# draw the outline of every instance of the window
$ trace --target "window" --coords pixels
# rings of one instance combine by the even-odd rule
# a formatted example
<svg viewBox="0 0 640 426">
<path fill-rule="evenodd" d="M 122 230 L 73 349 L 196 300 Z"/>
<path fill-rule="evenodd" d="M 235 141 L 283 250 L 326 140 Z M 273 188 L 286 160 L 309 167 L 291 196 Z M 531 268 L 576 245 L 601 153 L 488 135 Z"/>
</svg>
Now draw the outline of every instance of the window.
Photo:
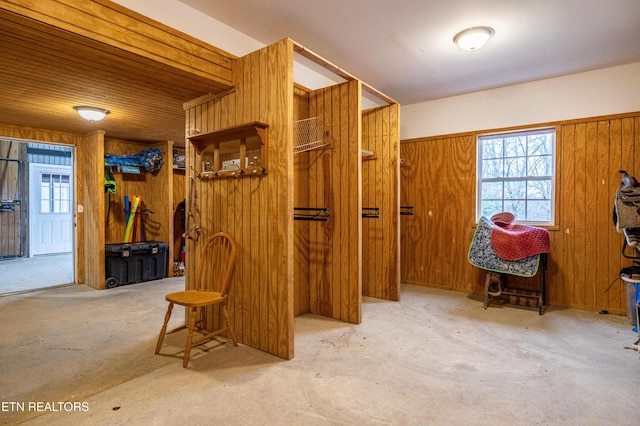
<svg viewBox="0 0 640 426">
<path fill-rule="evenodd" d="M 41 183 L 41 213 L 68 213 L 70 210 L 70 175 L 48 174 L 42 174 Z"/>
<path fill-rule="evenodd" d="M 490 217 L 494 214 L 505 211 L 513 213 L 517 221 L 540 225 L 554 225 L 555 163 L 555 128 L 486 135 L 479 136 L 477 141 L 478 159 L 477 216 Z"/>
</svg>

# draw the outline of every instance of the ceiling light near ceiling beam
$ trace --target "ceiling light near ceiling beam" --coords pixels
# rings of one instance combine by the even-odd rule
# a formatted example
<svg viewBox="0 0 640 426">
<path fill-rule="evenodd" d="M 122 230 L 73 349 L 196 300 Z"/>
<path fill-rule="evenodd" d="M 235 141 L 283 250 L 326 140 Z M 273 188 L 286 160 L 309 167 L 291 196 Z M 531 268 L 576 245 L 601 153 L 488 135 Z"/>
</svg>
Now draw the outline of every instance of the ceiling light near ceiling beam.
<svg viewBox="0 0 640 426">
<path fill-rule="evenodd" d="M 76 110 L 79 115 L 83 118 L 89 121 L 100 121 L 106 117 L 106 115 L 110 113 L 110 111 L 102 108 L 93 107 L 89 106 L 74 106 L 73 109 Z"/>
<path fill-rule="evenodd" d="M 485 26 L 479 26 L 477 27 L 472 27 L 459 32 L 454 36 L 453 40 L 461 49 L 469 51 L 474 51 L 484 46 L 494 34 L 495 32 L 493 28 Z"/>
</svg>

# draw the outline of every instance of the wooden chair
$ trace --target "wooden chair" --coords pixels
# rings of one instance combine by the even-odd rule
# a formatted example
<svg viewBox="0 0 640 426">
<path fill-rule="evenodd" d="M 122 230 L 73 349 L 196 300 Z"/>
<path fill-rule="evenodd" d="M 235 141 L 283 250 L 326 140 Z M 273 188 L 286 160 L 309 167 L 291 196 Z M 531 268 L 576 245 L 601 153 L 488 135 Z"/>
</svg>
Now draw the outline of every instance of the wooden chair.
<svg viewBox="0 0 640 426">
<path fill-rule="evenodd" d="M 228 292 L 236 259 L 236 246 L 234 241 L 227 233 L 219 232 L 211 237 L 204 248 L 198 270 L 194 289 L 167 294 L 165 298 L 169 303 L 162 328 L 158 339 L 155 354 L 159 353 L 165 335 L 187 328 L 188 333 L 183 361 L 183 367 L 187 367 L 192 347 L 203 343 L 228 330 L 235 346 L 239 346 L 231 323 L 226 305 Z M 166 330 L 174 304 L 184 306 L 187 311 L 189 323 L 168 332 Z M 206 307 L 219 305 L 224 321 L 220 320 L 220 328 L 214 331 L 207 331 L 207 312 L 213 312 L 213 308 L 209 311 Z M 193 341 L 193 331 L 203 334 L 201 338 Z"/>
</svg>

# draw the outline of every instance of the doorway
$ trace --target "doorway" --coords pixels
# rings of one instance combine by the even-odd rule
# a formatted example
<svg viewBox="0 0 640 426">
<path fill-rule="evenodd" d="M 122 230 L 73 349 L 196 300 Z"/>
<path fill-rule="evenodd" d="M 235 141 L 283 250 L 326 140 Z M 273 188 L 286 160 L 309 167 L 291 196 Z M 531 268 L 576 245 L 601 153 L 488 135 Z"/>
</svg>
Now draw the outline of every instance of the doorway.
<svg viewBox="0 0 640 426">
<path fill-rule="evenodd" d="M 73 212 L 75 179 L 73 163 L 74 147 L 5 139 L 0 139 L 0 165 L 4 164 L 2 192 L 0 196 L 4 210 L 2 229 L 0 233 L 0 247 L 13 248 L 11 256 L 0 256 L 0 294 L 28 291 L 66 284 L 75 283 L 74 216 Z"/>
</svg>

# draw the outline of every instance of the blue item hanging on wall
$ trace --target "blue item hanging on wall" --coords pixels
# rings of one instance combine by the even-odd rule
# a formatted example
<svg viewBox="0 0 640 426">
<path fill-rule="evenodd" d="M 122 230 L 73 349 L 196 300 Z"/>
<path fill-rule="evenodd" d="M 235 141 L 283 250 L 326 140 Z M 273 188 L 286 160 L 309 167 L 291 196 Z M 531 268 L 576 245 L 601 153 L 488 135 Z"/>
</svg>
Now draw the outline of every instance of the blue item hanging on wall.
<svg viewBox="0 0 640 426">
<path fill-rule="evenodd" d="M 105 162 L 110 166 L 139 166 L 144 167 L 147 171 L 152 172 L 160 170 L 164 164 L 162 157 L 162 151 L 158 148 L 153 147 L 151 148 L 147 148 L 141 151 L 137 154 L 117 155 L 105 154 Z"/>
</svg>

